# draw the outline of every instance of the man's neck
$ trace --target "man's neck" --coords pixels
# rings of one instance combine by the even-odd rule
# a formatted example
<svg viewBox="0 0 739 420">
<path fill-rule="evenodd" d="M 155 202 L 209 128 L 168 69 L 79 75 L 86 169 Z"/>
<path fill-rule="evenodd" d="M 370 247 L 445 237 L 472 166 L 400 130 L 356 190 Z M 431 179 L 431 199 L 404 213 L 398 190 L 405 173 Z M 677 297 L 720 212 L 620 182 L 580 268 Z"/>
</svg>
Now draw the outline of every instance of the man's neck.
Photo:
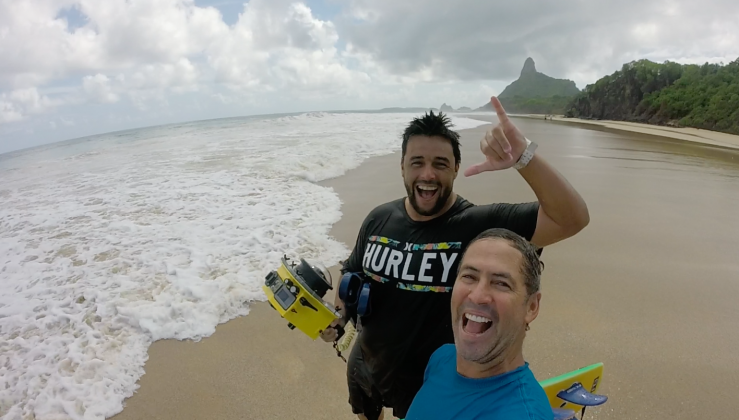
<svg viewBox="0 0 739 420">
<path fill-rule="evenodd" d="M 503 374 L 514 370 L 524 365 L 525 361 L 521 349 L 485 364 L 481 364 L 469 361 L 464 359 L 457 354 L 457 372 L 464 377 L 474 379 L 479 379 L 491 377 Z"/>
<path fill-rule="evenodd" d="M 430 216 L 425 216 L 418 213 L 413 207 L 410 203 L 410 200 L 407 196 L 404 201 L 404 205 L 407 213 L 411 219 L 417 222 L 423 222 L 432 220 L 439 217 L 443 215 L 453 206 L 457 199 L 457 194 L 454 192 L 452 192 L 445 205 L 441 210 L 434 215 Z"/>
</svg>

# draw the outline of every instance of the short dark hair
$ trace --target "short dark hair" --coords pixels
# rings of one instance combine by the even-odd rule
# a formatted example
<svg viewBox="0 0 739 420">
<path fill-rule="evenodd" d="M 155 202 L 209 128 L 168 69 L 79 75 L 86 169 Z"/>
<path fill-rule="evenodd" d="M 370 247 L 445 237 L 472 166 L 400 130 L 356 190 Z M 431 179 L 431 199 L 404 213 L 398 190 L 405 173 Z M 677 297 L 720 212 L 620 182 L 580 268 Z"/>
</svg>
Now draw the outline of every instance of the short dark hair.
<svg viewBox="0 0 739 420">
<path fill-rule="evenodd" d="M 406 128 L 403 134 L 402 151 L 401 160 L 403 160 L 406 154 L 407 144 L 410 138 L 417 135 L 432 136 L 439 136 L 449 140 L 452 146 L 455 160 L 455 164 L 459 164 L 461 160 L 460 144 L 459 140 L 460 136 L 457 132 L 450 128 L 454 126 L 448 116 L 440 111 L 437 115 L 431 110 L 420 117 L 414 118 Z"/>
<path fill-rule="evenodd" d="M 544 268 L 544 263 L 540 260 L 537 248 L 523 237 L 507 229 L 499 228 L 491 228 L 477 235 L 467 246 L 461 258 L 475 242 L 486 239 L 499 239 L 507 241 L 508 243 L 522 254 L 522 262 L 521 271 L 524 276 L 525 283 L 527 291 L 527 298 L 536 293 L 540 290 L 540 284 L 541 274 Z"/>
</svg>

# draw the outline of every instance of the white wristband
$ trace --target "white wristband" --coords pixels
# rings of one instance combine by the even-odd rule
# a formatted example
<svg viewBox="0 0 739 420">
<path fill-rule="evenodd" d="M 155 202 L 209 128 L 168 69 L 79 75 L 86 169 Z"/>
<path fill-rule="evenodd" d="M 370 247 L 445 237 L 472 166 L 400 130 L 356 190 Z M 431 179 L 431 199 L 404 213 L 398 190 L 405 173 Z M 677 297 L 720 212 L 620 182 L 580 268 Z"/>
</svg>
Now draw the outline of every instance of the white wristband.
<svg viewBox="0 0 739 420">
<path fill-rule="evenodd" d="M 526 138 L 527 146 L 519 159 L 513 166 L 517 170 L 519 170 L 526 167 L 533 157 L 535 150 L 539 146 L 535 143 Z"/>
</svg>

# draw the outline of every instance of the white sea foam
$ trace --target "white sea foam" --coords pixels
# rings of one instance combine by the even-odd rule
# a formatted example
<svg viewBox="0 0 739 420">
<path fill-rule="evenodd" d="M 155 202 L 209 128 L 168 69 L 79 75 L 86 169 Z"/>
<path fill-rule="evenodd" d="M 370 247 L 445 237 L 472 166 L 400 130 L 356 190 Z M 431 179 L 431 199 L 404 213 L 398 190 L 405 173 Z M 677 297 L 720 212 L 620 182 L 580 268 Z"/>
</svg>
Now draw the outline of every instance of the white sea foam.
<svg viewBox="0 0 739 420">
<path fill-rule="evenodd" d="M 350 114 L 313 113 L 279 118 L 218 120 L 147 129 L 109 135 L 23 154 L 0 165 L 0 262 L 0 419 L 102 419 L 121 411 L 124 398 L 131 396 L 143 371 L 147 348 L 154 339 L 197 339 L 211 335 L 219 323 L 248 313 L 248 303 L 265 299 L 260 287 L 265 274 L 276 267 L 282 254 L 320 260 L 328 266 L 347 256 L 348 248 L 328 237 L 329 227 L 341 217 L 340 200 L 333 191 L 314 182 L 343 174 L 369 157 L 394 152 L 400 148 L 400 133 L 412 114 Z M 453 117 L 457 129 L 477 127 L 485 122 Z"/>
</svg>

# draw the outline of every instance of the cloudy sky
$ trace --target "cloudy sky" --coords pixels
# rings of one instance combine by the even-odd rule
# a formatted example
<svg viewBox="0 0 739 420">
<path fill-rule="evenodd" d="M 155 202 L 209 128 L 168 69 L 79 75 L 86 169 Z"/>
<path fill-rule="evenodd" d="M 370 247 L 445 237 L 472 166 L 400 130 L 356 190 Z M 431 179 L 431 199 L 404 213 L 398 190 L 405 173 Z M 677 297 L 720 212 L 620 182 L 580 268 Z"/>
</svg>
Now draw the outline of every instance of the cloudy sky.
<svg viewBox="0 0 739 420">
<path fill-rule="evenodd" d="M 739 57 L 739 0 L 587 0 L 493 0 L 250 0 L 0 0 L 0 153 L 66 139 L 130 128 L 193 120 L 271 113 L 345 109 L 372 109 L 394 106 L 480 106 L 516 78 L 527 56 L 535 59 L 538 70 L 555 77 L 572 79 L 581 88 L 633 59 L 673 60 L 685 63 L 729 62 Z"/>
</svg>

